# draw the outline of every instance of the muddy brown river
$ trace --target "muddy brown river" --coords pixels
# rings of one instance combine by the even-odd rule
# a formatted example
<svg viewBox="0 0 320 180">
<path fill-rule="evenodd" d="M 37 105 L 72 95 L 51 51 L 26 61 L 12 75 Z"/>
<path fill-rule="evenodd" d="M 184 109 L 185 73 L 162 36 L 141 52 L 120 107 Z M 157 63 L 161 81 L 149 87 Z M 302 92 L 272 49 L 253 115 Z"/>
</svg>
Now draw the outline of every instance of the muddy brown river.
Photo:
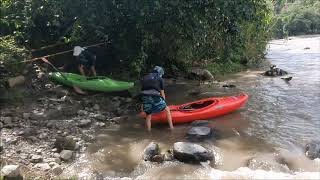
<svg viewBox="0 0 320 180">
<path fill-rule="evenodd" d="M 161 164 L 142 161 L 143 149 L 152 141 L 159 142 L 162 152 L 171 148 L 176 141 L 186 141 L 185 135 L 190 127 L 188 124 L 176 125 L 174 131 L 170 132 L 167 125 L 153 125 L 151 133 L 147 132 L 143 120 L 133 116 L 112 127 L 108 127 L 101 132 L 97 132 L 96 141 L 88 149 L 87 153 L 65 171 L 64 176 L 76 174 L 82 179 L 110 179 L 114 178 L 133 179 L 276 179 L 320 179 L 320 159 L 310 160 L 304 156 L 304 145 L 311 140 L 320 138 L 320 36 L 309 36 L 305 37 L 293 37 L 288 40 L 274 40 L 268 44 L 267 57 L 271 63 L 289 72 L 289 76 L 293 77 L 291 81 L 287 82 L 278 77 L 271 78 L 260 75 L 262 71 L 254 70 L 249 70 L 227 77 L 225 81 L 218 84 L 199 86 L 197 82 L 192 81 L 171 85 L 166 88 L 169 104 L 178 104 L 207 97 L 218 96 L 235 95 L 245 91 L 249 96 L 249 100 L 246 106 L 231 114 L 210 120 L 210 126 L 220 130 L 221 138 L 217 141 L 201 143 L 205 147 L 215 150 L 216 164 L 191 165 L 178 162 L 166 162 Z M 237 88 L 223 88 L 221 84 L 233 84 Z M 190 96 L 190 92 L 200 90 L 200 94 Z M 286 166 L 279 164 L 281 159 L 286 162 Z"/>
</svg>

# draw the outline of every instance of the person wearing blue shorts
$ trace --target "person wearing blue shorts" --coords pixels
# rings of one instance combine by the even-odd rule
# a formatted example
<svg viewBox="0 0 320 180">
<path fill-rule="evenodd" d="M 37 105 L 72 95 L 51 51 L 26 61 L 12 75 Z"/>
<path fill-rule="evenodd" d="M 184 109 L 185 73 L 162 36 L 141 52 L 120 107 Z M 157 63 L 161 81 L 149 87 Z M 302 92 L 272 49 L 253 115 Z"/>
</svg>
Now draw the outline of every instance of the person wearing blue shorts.
<svg viewBox="0 0 320 180">
<path fill-rule="evenodd" d="M 141 83 L 142 87 L 141 90 L 142 90 L 141 94 L 142 108 L 143 110 L 146 114 L 146 124 L 149 132 L 150 130 L 151 132 L 151 120 L 152 114 L 160 112 L 165 110 L 167 115 L 168 124 L 169 124 L 171 130 L 173 130 L 173 126 L 171 114 L 170 109 L 167 105 L 165 101 L 164 82 L 163 78 L 164 72 L 163 68 L 159 66 L 155 66 L 155 67 L 152 72 L 142 78 Z"/>
</svg>

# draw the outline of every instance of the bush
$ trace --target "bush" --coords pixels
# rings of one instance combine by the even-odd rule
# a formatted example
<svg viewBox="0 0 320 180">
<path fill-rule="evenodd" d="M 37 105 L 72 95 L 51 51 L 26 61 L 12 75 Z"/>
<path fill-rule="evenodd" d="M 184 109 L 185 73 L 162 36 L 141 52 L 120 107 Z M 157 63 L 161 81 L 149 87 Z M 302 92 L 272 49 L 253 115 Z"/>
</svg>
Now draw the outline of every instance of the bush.
<svg viewBox="0 0 320 180">
<path fill-rule="evenodd" d="M 270 22 L 270 8 L 266 0 L 193 0 L 189 1 L 171 0 L 140 0 L 136 1 L 128 0 L 111 1 L 81 0 L 50 0 L 42 1 L 38 0 L 22 1 L 16 4 L 14 0 L 6 0 L 5 15 L 11 13 L 19 14 L 19 18 L 12 17 L 5 20 L 6 24 L 6 33 L 19 32 L 24 42 L 31 48 L 38 48 L 45 45 L 54 44 L 58 42 L 68 42 L 73 46 L 94 43 L 108 39 L 111 43 L 112 57 L 109 61 L 119 62 L 122 68 L 127 68 L 132 74 L 139 75 L 155 65 L 161 65 L 174 72 L 202 62 L 209 58 L 210 62 L 220 64 L 232 62 L 236 64 L 241 63 L 246 63 L 252 60 L 256 61 L 264 52 L 266 43 L 269 37 L 267 32 Z M 14 27 L 15 21 L 20 26 Z M 107 49 L 100 49 L 101 52 Z"/>
<path fill-rule="evenodd" d="M 283 9 L 280 14 L 275 17 L 274 21 L 274 25 L 272 31 L 274 37 L 279 38 L 283 38 L 287 36 L 299 35 L 308 34 L 320 34 L 320 2 L 312 1 L 307 1 L 305 2 L 296 3 L 289 5 L 287 9 Z"/>
<path fill-rule="evenodd" d="M 22 47 L 17 44 L 14 37 L 12 36 L 2 36 L 4 37 L 0 37 L 0 64 L 5 67 L 5 68 L 7 72 L 8 73 L 12 75 L 16 75 L 21 73 L 24 67 L 24 63 L 18 63 L 23 60 L 27 57 L 27 53 L 26 49 Z"/>
</svg>

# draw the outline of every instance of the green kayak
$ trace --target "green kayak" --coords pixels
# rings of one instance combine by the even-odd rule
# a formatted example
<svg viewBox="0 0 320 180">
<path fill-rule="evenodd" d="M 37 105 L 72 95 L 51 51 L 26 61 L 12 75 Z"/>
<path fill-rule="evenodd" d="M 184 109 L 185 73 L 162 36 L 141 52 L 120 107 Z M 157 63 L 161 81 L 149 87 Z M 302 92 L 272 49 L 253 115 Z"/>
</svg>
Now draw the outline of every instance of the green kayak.
<svg viewBox="0 0 320 180">
<path fill-rule="evenodd" d="M 108 92 L 112 92 L 128 90 L 134 86 L 134 83 L 132 82 L 117 81 L 103 76 L 94 77 L 94 78 L 90 77 L 86 77 L 81 75 L 70 73 L 64 73 L 56 72 L 52 72 L 48 74 L 50 79 L 58 82 L 64 85 L 71 86 L 75 86 L 80 88 L 84 90 L 97 91 Z"/>
</svg>

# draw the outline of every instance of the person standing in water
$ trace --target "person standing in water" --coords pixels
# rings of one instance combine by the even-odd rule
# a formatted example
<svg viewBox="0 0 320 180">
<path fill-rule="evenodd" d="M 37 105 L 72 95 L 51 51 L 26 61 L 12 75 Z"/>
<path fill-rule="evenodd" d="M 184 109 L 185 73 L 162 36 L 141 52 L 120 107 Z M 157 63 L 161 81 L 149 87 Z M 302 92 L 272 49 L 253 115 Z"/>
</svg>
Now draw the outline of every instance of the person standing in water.
<svg viewBox="0 0 320 180">
<path fill-rule="evenodd" d="M 142 108 L 143 110 L 146 114 L 146 124 L 149 132 L 150 130 L 151 132 L 151 120 L 152 114 L 160 112 L 164 110 L 166 111 L 168 123 L 170 127 L 171 130 L 173 130 L 173 126 L 171 114 L 170 109 L 167 105 L 165 101 L 166 97 L 165 98 L 164 85 L 164 81 L 162 78 L 163 74 L 164 76 L 164 71 L 162 67 L 156 65 L 152 72 L 142 78 L 141 82 L 142 88 L 141 87 L 142 93 L 141 91 Z"/>
</svg>

